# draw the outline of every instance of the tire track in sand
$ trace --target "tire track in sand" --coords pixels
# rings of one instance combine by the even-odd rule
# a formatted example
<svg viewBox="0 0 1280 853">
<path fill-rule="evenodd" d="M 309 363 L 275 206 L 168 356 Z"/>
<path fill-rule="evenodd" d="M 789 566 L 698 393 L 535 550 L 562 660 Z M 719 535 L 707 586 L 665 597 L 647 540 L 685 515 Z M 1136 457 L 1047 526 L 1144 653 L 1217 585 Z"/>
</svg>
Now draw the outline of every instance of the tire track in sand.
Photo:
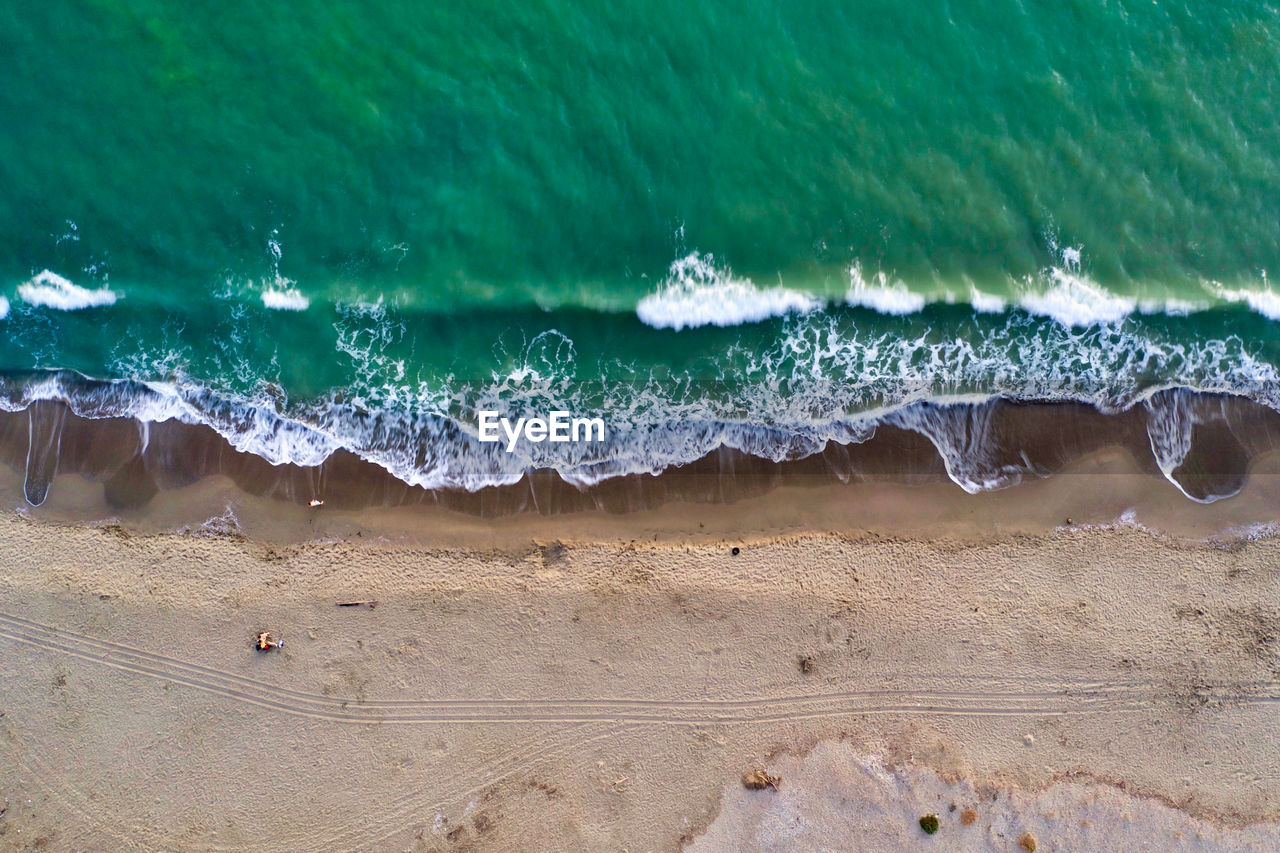
<svg viewBox="0 0 1280 853">
<path fill-rule="evenodd" d="M 1143 711 L 1153 707 L 1161 689 L 1159 684 L 1142 682 L 1041 682 L 1038 689 L 970 690 L 882 689 L 735 699 L 680 700 L 617 698 L 384 700 L 345 699 L 283 688 L 239 675 L 45 625 L 0 612 L 0 638 L 48 650 L 127 673 L 172 682 L 234 701 L 290 715 L 339 723 L 376 724 L 501 723 L 511 724 L 588 722 L 597 721 L 688 726 L 697 725 L 777 722 L 841 715 L 882 714 L 914 714 L 992 716 L 1026 715 L 1047 716 L 1101 712 Z M 1231 686 L 1231 693 L 1215 694 L 1211 685 L 1202 694 L 1205 699 L 1254 704 L 1279 701 L 1277 681 Z"/>
<path fill-rule="evenodd" d="M 362 842 L 379 841 L 411 827 L 413 813 L 437 812 L 520 774 L 560 759 L 566 753 L 618 735 L 635 726 L 614 726 L 602 723 L 565 725 L 524 741 L 516 748 L 495 759 L 443 777 L 431 777 L 432 787 L 452 789 L 459 785 L 469 786 L 441 800 L 423 803 L 428 794 L 424 789 L 403 792 L 385 804 L 391 807 L 372 820 L 365 814 L 351 820 L 345 827 L 308 823 L 299 833 L 279 841 L 282 848 L 298 850 L 355 850 Z M 26 753 L 25 759 L 12 744 L 0 742 L 13 761 L 38 785 L 69 810 L 76 813 L 118 845 L 119 850 L 159 851 L 173 848 L 173 835 L 158 830 L 156 825 L 122 817 L 117 810 L 90 797 L 76 787 L 61 781 L 62 774 L 48 767 L 36 754 Z M 245 849 L 242 843 L 198 843 L 186 837 L 180 846 L 185 849 L 227 853 Z"/>
</svg>

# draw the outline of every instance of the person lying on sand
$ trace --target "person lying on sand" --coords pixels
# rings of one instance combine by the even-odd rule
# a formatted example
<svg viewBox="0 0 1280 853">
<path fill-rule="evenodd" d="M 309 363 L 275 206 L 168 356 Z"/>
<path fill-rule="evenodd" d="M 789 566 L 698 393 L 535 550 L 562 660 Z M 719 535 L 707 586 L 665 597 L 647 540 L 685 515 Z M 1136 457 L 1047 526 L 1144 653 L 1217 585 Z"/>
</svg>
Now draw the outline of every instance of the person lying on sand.
<svg viewBox="0 0 1280 853">
<path fill-rule="evenodd" d="M 283 641 L 274 639 L 269 632 L 263 631 L 256 636 L 255 648 L 259 651 L 267 651 L 273 648 L 277 649 L 281 649 L 283 645 Z"/>
</svg>

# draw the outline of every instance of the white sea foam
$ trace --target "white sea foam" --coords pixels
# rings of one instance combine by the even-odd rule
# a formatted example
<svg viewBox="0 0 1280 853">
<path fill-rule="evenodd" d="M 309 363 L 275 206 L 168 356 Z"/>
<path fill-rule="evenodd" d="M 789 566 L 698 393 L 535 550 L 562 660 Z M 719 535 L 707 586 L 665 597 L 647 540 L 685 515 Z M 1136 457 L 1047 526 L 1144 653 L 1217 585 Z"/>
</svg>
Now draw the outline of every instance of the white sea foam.
<svg viewBox="0 0 1280 853">
<path fill-rule="evenodd" d="M 1007 307 L 1005 300 L 997 296 L 984 293 L 971 286 L 969 296 L 969 304 L 976 312 L 997 314 L 1005 311 Z"/>
<path fill-rule="evenodd" d="M 279 237 L 279 229 L 274 229 L 267 243 L 267 253 L 271 259 L 272 271 L 271 281 L 264 280 L 263 288 L 260 295 L 263 305 L 270 310 L 305 311 L 309 306 L 309 300 L 296 286 L 294 281 L 283 276 L 280 271 L 280 265 L 284 254 L 282 242 Z"/>
<path fill-rule="evenodd" d="M 988 403 L 959 403 L 950 405 L 918 405 L 898 410 L 885 418 L 889 423 L 918 432 L 928 438 L 937 450 L 952 481 L 971 494 L 1004 488 L 1019 483 L 1027 472 L 1034 472 L 1029 465 L 1023 466 L 1001 464 L 990 457 L 996 443 L 992 434 L 992 419 L 995 409 Z"/>
<path fill-rule="evenodd" d="M 1075 247 L 1063 247 L 1060 251 L 1062 262 L 1064 268 L 1078 273 L 1081 267 L 1082 253 L 1083 246 Z"/>
<path fill-rule="evenodd" d="M 824 307 L 823 298 L 782 286 L 763 288 L 746 279 L 735 278 L 728 269 L 715 264 L 713 256 L 693 253 L 674 262 L 659 290 L 642 298 L 635 309 L 641 320 L 652 327 L 678 329 L 710 325 L 733 326 L 795 313 L 807 313 Z M 1060 263 L 1012 286 L 1021 293 L 1012 302 L 1029 314 L 1050 318 L 1068 329 L 1120 324 L 1136 312 L 1148 315 L 1184 316 L 1211 309 L 1216 301 L 1145 295 L 1140 298 L 1114 293 L 1086 275 L 1082 247 L 1060 247 L 1051 239 L 1048 246 Z M 868 276 L 857 262 L 849 268 L 849 286 L 843 301 L 850 306 L 867 308 L 886 315 L 902 316 L 919 313 L 932 299 L 882 271 Z M 1205 286 L 1218 301 L 1246 303 L 1257 314 L 1280 321 L 1280 294 L 1270 288 L 1264 272 L 1260 288 L 1231 289 L 1214 282 Z M 968 284 L 968 304 L 976 314 L 1001 314 L 1009 309 L 1010 301 Z M 943 298 L 948 304 L 964 300 L 959 292 L 948 292 Z"/>
<path fill-rule="evenodd" d="M 712 256 L 693 253 L 672 263 L 667 278 L 658 291 L 641 299 L 635 310 L 640 320 L 653 327 L 678 330 L 709 325 L 730 326 L 759 321 L 795 312 L 808 312 L 821 307 L 822 301 L 808 294 L 782 287 L 759 288 L 748 279 L 735 279 L 729 270 L 716 267 Z"/>
<path fill-rule="evenodd" d="M 868 308 L 884 314 L 903 315 L 918 312 L 926 306 L 925 296 L 910 291 L 905 283 L 898 281 L 891 281 L 883 271 L 878 271 L 869 283 L 864 277 L 859 265 L 855 264 L 850 269 L 850 287 L 846 295 L 846 302 L 850 305 Z"/>
<path fill-rule="evenodd" d="M 1223 299 L 1229 302 L 1244 302 L 1255 312 L 1272 320 L 1280 320 L 1280 295 L 1267 286 L 1265 276 L 1263 276 L 1263 288 L 1255 290 L 1219 288 L 1218 292 Z"/>
<path fill-rule="evenodd" d="M 1045 274 L 1049 288 L 1042 291 L 1036 290 L 1036 283 L 1028 282 L 1029 290 L 1018 299 L 1019 305 L 1032 314 L 1049 317 L 1066 327 L 1079 327 L 1120 322 L 1136 309 L 1136 300 L 1109 293 L 1086 277 L 1073 270 L 1054 267 Z"/>
<path fill-rule="evenodd" d="M 1163 299 L 1149 299 L 1139 300 L 1137 304 L 1138 310 L 1142 313 L 1148 315 L 1185 316 L 1204 310 L 1210 307 L 1205 303 L 1173 298 Z"/>
<path fill-rule="evenodd" d="M 7 317 L 10 311 L 10 304 L 8 298 L 0 295 L 0 319 Z"/>
<path fill-rule="evenodd" d="M 1226 420 L 1220 399 L 1196 394 L 1186 389 L 1180 388 L 1146 398 L 1142 403 L 1147 411 L 1147 430 L 1153 454 L 1162 474 L 1188 498 L 1199 503 L 1209 504 L 1234 495 L 1236 490 L 1223 493 L 1191 494 L 1176 475 L 1191 450 L 1194 430 L 1199 425 Z"/>
<path fill-rule="evenodd" d="M 1213 495 L 1203 498 L 1189 494 L 1174 474 L 1183 463 L 1192 446 L 1192 434 L 1196 425 L 1202 421 L 1202 409 L 1196 398 L 1180 390 L 1174 390 L 1169 393 L 1145 399 L 1143 403 L 1148 412 L 1147 431 L 1153 455 L 1162 474 L 1187 497 L 1199 503 L 1210 503 L 1226 495 Z"/>
<path fill-rule="evenodd" d="M 1081 523 L 1077 522 L 1059 526 L 1055 529 L 1062 532 L 1087 531 L 1134 531 L 1146 534 L 1158 539 L 1165 538 L 1165 533 L 1138 520 L 1136 508 L 1130 507 L 1125 510 L 1111 522 Z"/>
<path fill-rule="evenodd" d="M 200 538 L 237 537 L 243 535 L 243 528 L 232 505 L 227 503 L 223 514 L 211 517 L 197 526 L 185 525 L 178 529 L 177 534 Z"/>
<path fill-rule="evenodd" d="M 1207 543 L 1220 545 L 1246 541 L 1256 542 L 1274 539 L 1280 536 L 1280 524 L 1273 522 L 1256 522 L 1251 524 L 1237 525 L 1229 525 L 1214 535 L 1201 540 Z"/>
<path fill-rule="evenodd" d="M 77 285 L 69 280 L 46 269 L 18 287 L 18 295 L 29 304 L 67 311 L 95 307 L 109 306 L 117 301 L 118 295 L 108 288 L 88 289 Z"/>
<path fill-rule="evenodd" d="M 275 310 L 304 311 L 309 307 L 309 299 L 293 286 L 291 281 L 279 278 L 261 292 L 261 298 L 265 307 Z"/>
</svg>

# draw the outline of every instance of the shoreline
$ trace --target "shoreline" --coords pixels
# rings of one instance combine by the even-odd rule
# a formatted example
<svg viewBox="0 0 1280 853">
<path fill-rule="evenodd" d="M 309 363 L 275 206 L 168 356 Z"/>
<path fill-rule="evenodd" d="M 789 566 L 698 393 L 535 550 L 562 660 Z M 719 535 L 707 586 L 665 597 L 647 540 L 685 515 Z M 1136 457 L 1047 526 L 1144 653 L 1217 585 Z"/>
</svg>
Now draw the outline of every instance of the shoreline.
<svg viewBox="0 0 1280 853">
<path fill-rule="evenodd" d="M 922 433 L 886 425 L 861 444 L 830 445 L 820 454 L 780 464 L 727 449 L 658 475 L 630 475 L 579 489 L 548 469 L 531 471 L 517 484 L 471 492 L 414 488 L 344 450 L 317 466 L 271 465 L 259 457 L 236 450 L 209 428 L 172 421 L 143 425 L 130 419 L 79 418 L 62 403 L 44 401 L 18 413 L 0 412 L 0 505 L 58 523 L 120 523 L 140 532 L 231 527 L 247 535 L 289 542 L 371 535 L 428 542 L 442 530 L 466 531 L 464 536 L 444 536 L 445 544 L 467 545 L 469 535 L 590 541 L 644 538 L 701 542 L 709 538 L 811 532 L 974 539 L 1007 533 L 1045 533 L 1061 526 L 1137 524 L 1168 535 L 1229 540 L 1264 534 L 1280 515 L 1280 414 L 1234 398 L 1193 400 L 1182 421 L 1151 423 L 1152 413 L 1132 410 L 1111 416 L 1085 406 L 1004 404 L 960 412 L 982 435 L 999 439 L 984 465 L 1007 474 L 1014 484 L 970 493 L 956 484 L 951 458 Z M 1166 473 L 1153 453 L 1152 429 L 1186 430 L 1182 464 Z M 1208 503 L 1187 499 L 1196 486 L 1231 495 Z M 45 499 L 32 507 L 33 491 Z"/>
<path fill-rule="evenodd" d="M 760 425 L 702 422 L 701 455 L 687 458 L 669 447 L 649 463 L 658 473 L 634 473 L 635 458 L 585 455 L 570 447 L 554 465 L 483 444 L 454 421 L 427 415 L 419 433 L 386 432 L 362 457 L 316 427 L 287 420 L 265 406 L 238 411 L 230 404 L 214 406 L 220 426 L 187 422 L 177 410 L 163 409 L 144 421 L 117 414 L 128 407 L 128 388 L 91 382 L 82 395 L 20 402 L 10 399 L 0 415 L 0 461 L 23 472 L 23 499 L 34 507 L 46 503 L 58 473 L 78 473 L 102 484 L 102 503 L 119 510 L 143 509 L 159 495 L 211 477 L 229 477 L 243 491 L 304 505 L 315 499 L 342 509 L 433 505 L 488 518 L 528 513 L 547 516 L 593 511 L 624 513 L 653 509 L 671 502 L 730 503 L 766 494 L 782 485 L 927 484 L 949 482 L 970 494 L 982 494 L 1056 476 L 1082 459 L 1113 447 L 1129 453 L 1140 471 L 1163 477 L 1192 502 L 1213 503 L 1240 493 L 1258 459 L 1280 448 L 1280 412 L 1242 396 L 1169 388 L 1121 411 L 1109 412 L 1085 403 L 1021 401 L 999 397 L 967 402 L 922 402 L 845 423 L 834 437 L 789 432 Z M 457 482 L 469 484 L 434 488 L 410 484 L 423 480 Z M 326 449 L 303 445 L 314 438 Z"/>
<path fill-rule="evenodd" d="M 1223 545 L 1280 534 L 1280 450 L 1254 458 L 1240 493 L 1209 505 L 1191 502 L 1163 477 L 1147 470 L 1123 447 L 1105 447 L 1063 466 L 1054 476 L 1024 482 L 1011 488 L 970 495 L 948 480 L 911 484 L 896 482 L 831 483 L 820 477 L 772 477 L 761 481 L 756 492 L 730 501 L 669 499 L 654 506 L 620 513 L 591 509 L 545 515 L 529 512 L 487 516 L 434 504 L 346 508 L 325 504 L 314 508 L 278 497 L 250 493 L 225 476 L 210 476 L 162 493 L 142 508 L 115 508 L 102 500 L 102 485 L 79 474 L 59 473 L 46 504 L 33 508 L 24 502 L 22 472 L 0 465 L 0 504 L 36 521 L 61 526 L 120 527 L 137 534 L 238 535 L 266 543 L 291 544 L 379 539 L 428 547 L 470 548 L 479 540 L 507 549 L 532 542 L 609 543 L 644 541 L 678 544 L 741 543 L 804 535 L 872 536 L 913 541 L 985 542 L 1023 536 L 1049 536 L 1060 530 L 1129 527 L 1178 541 L 1215 543 Z"/>
</svg>

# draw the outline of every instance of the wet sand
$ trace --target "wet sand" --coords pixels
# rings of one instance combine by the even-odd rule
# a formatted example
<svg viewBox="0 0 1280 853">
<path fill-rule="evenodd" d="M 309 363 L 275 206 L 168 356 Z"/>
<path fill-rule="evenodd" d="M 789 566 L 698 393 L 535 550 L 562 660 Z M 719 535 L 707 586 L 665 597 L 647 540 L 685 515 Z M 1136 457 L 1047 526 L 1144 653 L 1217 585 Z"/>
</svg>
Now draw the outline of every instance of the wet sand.
<svg viewBox="0 0 1280 853">
<path fill-rule="evenodd" d="M 487 519 L 526 514 L 548 517 L 600 511 L 627 515 L 672 505 L 737 503 L 791 487 L 825 488 L 852 484 L 915 486 L 953 484 L 980 493 L 1059 476 L 1106 451 L 1128 456 L 1135 472 L 1163 479 L 1193 501 L 1210 502 L 1245 491 L 1261 460 L 1280 451 L 1280 413 L 1243 397 L 1166 390 L 1127 410 L 1109 413 L 1079 402 L 1025 403 L 1001 399 L 943 405 L 923 402 L 862 425 L 857 442 L 828 442 L 820 449 L 781 434 L 757 436 L 748 451 L 723 446 L 687 464 L 664 468 L 661 473 L 608 476 L 592 484 L 570 481 L 552 468 L 528 470 L 514 482 L 475 489 L 412 486 L 392 472 L 411 481 L 424 470 L 457 474 L 460 468 L 504 470 L 512 459 L 493 445 L 481 445 L 451 422 L 451 438 L 417 441 L 411 436 L 382 449 L 385 466 L 340 448 L 316 465 L 271 464 L 261 456 L 239 450 L 210 426 L 171 419 L 151 423 L 109 415 L 131 388 L 85 381 L 90 388 L 72 403 L 40 399 L 13 411 L 0 411 L 0 461 L 22 474 L 21 500 L 35 507 L 58 501 L 57 479 L 72 473 L 97 484 L 99 505 L 124 516 L 143 517 L 155 503 L 183 503 L 176 493 L 208 479 L 223 479 L 245 494 L 305 506 L 318 499 L 334 510 L 445 509 Z M 270 439 L 270 452 L 285 459 L 314 456 L 295 433 L 311 429 L 258 412 L 231 416 L 219 429 L 252 445 Z M 244 420 L 266 434 L 249 441 Z M 596 460 L 607 471 L 611 461 Z"/>
<path fill-rule="evenodd" d="M 1276 517 L 1274 463 L 1258 461 L 1242 495 L 1206 507 L 1192 503 L 1121 451 L 1100 451 L 1055 478 L 974 497 L 949 484 L 783 487 L 728 505 L 669 502 L 646 512 L 487 519 L 443 509 L 313 510 L 247 494 L 223 477 L 199 480 L 125 519 L 101 514 L 101 485 L 71 473 L 58 477 L 46 507 L 0 515 L 0 809 L 0 847 L 57 849 L 312 850 L 777 849 L 777 808 L 820 841 L 841 809 L 862 813 L 888 838 L 923 839 L 913 814 L 944 782 L 1013 796 L 1010 813 L 984 808 L 969 849 L 1015 850 L 1018 841 L 990 821 L 1033 825 L 1040 850 L 1072 849 L 1071 810 L 1123 794 L 1134 832 L 1246 831 L 1275 847 L 1280 809 L 1280 588 L 1275 579 L 1280 539 L 1214 536 Z M 891 808 L 853 772 L 872 765 L 902 776 Z M 782 775 L 781 790 L 745 791 L 741 776 L 759 768 Z M 250 642 L 264 628 L 286 640 L 282 651 L 257 654 Z M 0 497 L 16 508 L 23 477 L 0 471 Z M 1093 815 L 1114 838 L 1129 838 L 1124 817 Z M 194 516 L 214 520 L 179 533 L 149 532 Z M 1094 792 L 1063 799 L 1052 786 L 1065 781 Z M 950 813 L 939 832 L 965 844 Z M 850 779 L 821 770 L 837 760 Z"/>
</svg>

